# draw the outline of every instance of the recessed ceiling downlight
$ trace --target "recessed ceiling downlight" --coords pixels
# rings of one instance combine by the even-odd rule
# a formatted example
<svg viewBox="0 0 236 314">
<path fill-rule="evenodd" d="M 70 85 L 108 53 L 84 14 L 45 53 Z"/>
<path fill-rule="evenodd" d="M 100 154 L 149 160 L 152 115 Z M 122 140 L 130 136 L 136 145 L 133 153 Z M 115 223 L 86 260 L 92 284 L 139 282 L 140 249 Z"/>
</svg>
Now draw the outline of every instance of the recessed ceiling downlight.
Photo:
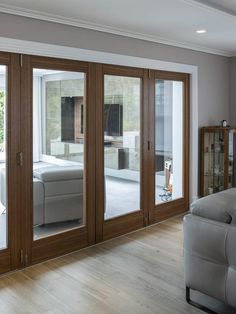
<svg viewBox="0 0 236 314">
<path fill-rule="evenodd" d="M 206 30 L 202 29 L 198 29 L 200 30 L 196 30 L 197 35 L 198 34 L 202 34 L 206 33 Z"/>
</svg>

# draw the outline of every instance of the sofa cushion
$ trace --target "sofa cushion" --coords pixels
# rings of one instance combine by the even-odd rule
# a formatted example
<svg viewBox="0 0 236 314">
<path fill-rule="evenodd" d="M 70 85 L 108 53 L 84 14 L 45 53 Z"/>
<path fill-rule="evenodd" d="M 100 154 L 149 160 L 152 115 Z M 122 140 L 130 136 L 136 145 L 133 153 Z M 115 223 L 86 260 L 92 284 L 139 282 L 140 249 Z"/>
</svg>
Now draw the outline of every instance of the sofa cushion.
<svg viewBox="0 0 236 314">
<path fill-rule="evenodd" d="M 78 179 L 82 179 L 83 177 L 83 169 L 78 166 L 52 166 L 48 167 L 44 167 L 36 169 L 33 173 L 35 177 L 43 181 L 43 182 L 56 181 L 60 181 Z"/>
<path fill-rule="evenodd" d="M 83 192 L 83 181 L 84 180 L 80 179 L 73 180 L 55 181 L 49 181 L 44 183 L 45 189 L 45 197 L 51 196 L 71 194 L 82 194 Z"/>
<path fill-rule="evenodd" d="M 230 224 L 236 224 L 236 188 L 230 188 L 232 189 L 225 190 L 221 192 L 209 195 L 205 197 L 199 199 L 191 204 L 191 213 L 198 216 L 205 218 L 214 220 Z"/>
<path fill-rule="evenodd" d="M 83 196 L 82 194 L 78 195 L 70 195 L 72 194 L 67 195 L 63 195 L 51 197 L 47 197 L 45 200 L 45 223 L 48 224 L 48 223 L 63 222 L 72 220 L 81 219 L 81 223 L 82 222 L 83 214 Z"/>
</svg>

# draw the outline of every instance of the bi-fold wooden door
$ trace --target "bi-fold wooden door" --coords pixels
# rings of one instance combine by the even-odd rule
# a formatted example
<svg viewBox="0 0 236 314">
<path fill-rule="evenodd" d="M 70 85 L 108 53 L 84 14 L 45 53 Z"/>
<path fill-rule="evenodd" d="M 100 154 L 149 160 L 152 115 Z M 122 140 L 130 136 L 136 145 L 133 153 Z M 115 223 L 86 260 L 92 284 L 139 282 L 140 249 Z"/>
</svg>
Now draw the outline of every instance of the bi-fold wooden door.
<svg viewBox="0 0 236 314">
<path fill-rule="evenodd" d="M 189 193 L 189 79 L 188 74 L 157 71 L 128 67 L 33 56 L 5 53 L 0 55 L 0 203 L 0 272 L 27 266 L 146 226 L 187 210 Z"/>
</svg>

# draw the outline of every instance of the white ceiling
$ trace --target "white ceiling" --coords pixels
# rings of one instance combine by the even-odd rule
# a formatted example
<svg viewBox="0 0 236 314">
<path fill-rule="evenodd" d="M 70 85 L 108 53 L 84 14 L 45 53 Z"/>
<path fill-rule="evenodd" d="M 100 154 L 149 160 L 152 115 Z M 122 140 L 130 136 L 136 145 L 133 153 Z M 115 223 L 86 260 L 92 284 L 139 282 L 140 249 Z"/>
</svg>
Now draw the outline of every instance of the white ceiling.
<svg viewBox="0 0 236 314">
<path fill-rule="evenodd" d="M 236 0 L 122 0 L 42 0 L 38 1 L 26 0 L 3 0 L 0 4 L 0 12 L 15 14 L 86 28 L 153 41 L 217 54 L 231 56 L 236 55 Z M 198 29 L 206 29 L 207 33 L 199 35 L 194 32 Z"/>
</svg>

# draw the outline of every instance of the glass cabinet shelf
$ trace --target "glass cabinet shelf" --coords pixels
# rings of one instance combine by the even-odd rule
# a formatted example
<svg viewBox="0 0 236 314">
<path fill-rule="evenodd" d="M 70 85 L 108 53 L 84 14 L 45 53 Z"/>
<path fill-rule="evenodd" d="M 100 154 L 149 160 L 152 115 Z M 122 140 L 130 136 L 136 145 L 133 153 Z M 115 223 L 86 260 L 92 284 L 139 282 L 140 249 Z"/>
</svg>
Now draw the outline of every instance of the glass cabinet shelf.
<svg viewBox="0 0 236 314">
<path fill-rule="evenodd" d="M 224 155 L 224 152 L 204 152 L 204 154 L 208 154 L 211 155 L 215 154 L 216 156 L 216 154 L 219 155 Z"/>
<path fill-rule="evenodd" d="M 205 177 L 209 177 L 213 176 L 218 177 L 216 176 L 220 177 L 218 176 L 224 176 L 224 174 L 204 174 Z"/>
<path fill-rule="evenodd" d="M 236 182 L 235 178 L 236 170 L 235 156 L 236 142 L 236 128 L 213 126 L 208 127 L 203 127 L 201 130 L 201 159 L 200 188 L 201 196 L 205 196 L 214 193 L 233 187 L 235 187 Z"/>
</svg>

